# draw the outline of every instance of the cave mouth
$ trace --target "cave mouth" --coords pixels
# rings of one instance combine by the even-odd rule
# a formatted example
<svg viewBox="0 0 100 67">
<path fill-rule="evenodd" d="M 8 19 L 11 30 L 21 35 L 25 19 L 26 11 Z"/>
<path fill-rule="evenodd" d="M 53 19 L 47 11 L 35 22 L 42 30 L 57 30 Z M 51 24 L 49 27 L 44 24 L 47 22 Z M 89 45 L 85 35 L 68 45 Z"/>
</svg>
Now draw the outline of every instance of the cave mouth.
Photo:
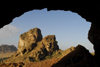
<svg viewBox="0 0 100 67">
<path fill-rule="evenodd" d="M 32 28 L 37 27 L 41 29 L 43 37 L 44 36 L 48 35 L 51 34 L 57 35 L 56 36 L 58 42 L 58 46 L 59 44 L 60 48 L 64 50 L 72 46 L 76 46 L 76 45 L 80 44 L 86 47 L 87 45 L 89 50 L 89 48 L 91 49 L 90 52 L 94 52 L 93 47 L 93 46 L 89 41 L 87 37 L 88 37 L 88 32 L 87 30 L 80 35 L 79 36 L 79 32 L 76 32 L 80 30 L 80 32 L 81 32 L 85 30 L 83 29 L 86 28 L 84 29 L 88 28 L 89 31 L 90 26 L 90 23 L 87 22 L 86 24 L 87 24 L 86 26 L 84 25 L 86 21 L 85 19 L 84 19 L 76 13 L 69 11 L 58 10 L 54 11 L 55 10 L 47 11 L 46 7 L 45 9 L 39 10 L 35 10 L 29 11 L 25 13 L 19 17 L 18 17 L 14 19 L 13 20 L 10 24 L 3 27 L 2 29 L 5 30 L 14 30 L 9 33 L 14 33 L 12 34 L 17 36 L 18 37 L 14 38 L 15 36 L 13 38 L 11 41 L 11 42 L 15 42 L 13 41 L 16 40 L 16 42 L 11 44 L 16 44 L 17 47 L 19 45 L 17 45 L 18 43 L 19 35 L 22 33 L 27 31 Z M 9 40 L 12 36 L 13 35 L 9 35 Z M 80 21 L 81 21 L 81 23 L 76 23 Z M 84 40 L 84 38 L 87 38 L 87 40 Z M 67 15 L 66 13 L 71 13 Z M 66 15 L 65 18 L 63 18 L 64 16 L 65 15 Z M 76 19 L 79 19 L 79 21 L 77 20 L 76 22 Z M 73 42 L 71 43 L 70 41 L 72 40 Z M 69 31 L 72 33 L 67 32 Z M 53 15 L 57 14 L 56 15 L 56 16 Z M 69 19 L 66 18 L 69 17 Z M 54 20 L 54 21 L 51 20 L 55 19 Z M 84 34 L 85 33 L 85 34 L 86 35 L 82 35 Z M 65 42 L 62 41 L 65 40 Z M 54 18 L 57 17 L 59 18 Z M 62 20 L 57 20 L 60 19 Z M 34 24 L 29 24 L 32 23 Z M 50 27 L 52 28 L 47 28 Z M 78 42 L 77 39 L 79 40 Z M 48 17 L 46 17 L 47 15 Z M 39 18 L 40 16 L 40 20 Z M 48 20 L 49 17 L 49 21 Z M 81 38 L 79 39 L 77 38 Z M 91 44 L 91 48 L 90 46 Z M 63 13 L 64 11 L 64 14 Z M 35 21 L 32 21 L 33 20 Z M 66 21 L 67 20 L 69 21 Z M 74 23 L 71 23 L 72 22 Z M 67 23 L 69 24 L 66 24 Z M 66 28 L 67 27 L 69 28 Z M 18 34 L 15 34 L 16 33 Z M 72 34 L 74 35 L 71 35 Z M 58 37 L 59 36 L 61 37 Z M 89 43 L 86 43 L 87 42 Z"/>
</svg>

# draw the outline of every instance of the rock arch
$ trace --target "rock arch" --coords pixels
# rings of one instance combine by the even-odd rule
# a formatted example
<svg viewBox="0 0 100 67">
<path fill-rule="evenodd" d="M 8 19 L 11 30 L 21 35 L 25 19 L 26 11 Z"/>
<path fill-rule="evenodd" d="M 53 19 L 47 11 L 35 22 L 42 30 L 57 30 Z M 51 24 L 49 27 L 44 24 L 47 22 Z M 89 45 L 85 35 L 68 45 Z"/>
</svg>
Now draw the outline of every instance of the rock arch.
<svg viewBox="0 0 100 67">
<path fill-rule="evenodd" d="M 48 7 L 47 9 L 49 10 L 47 11 L 52 10 L 63 10 L 67 11 L 70 10 L 70 11 L 78 13 L 81 17 L 85 18 L 86 20 L 91 22 L 91 27 L 89 31 L 88 38 L 90 41 L 94 46 L 96 60 L 99 60 L 100 58 L 98 57 L 100 57 L 99 53 L 100 49 L 100 44 L 99 46 L 100 42 L 100 24 L 99 26 L 100 18 L 99 20 L 100 16 L 100 10 L 98 5 L 94 6 L 91 4 L 89 7 L 88 5 L 87 3 L 87 5 L 88 7 L 82 8 L 84 7 L 78 8 L 74 8 L 68 7 L 64 8 L 58 7 L 52 8 Z M 10 7 L 8 10 L 7 7 L 4 9 L 1 8 L 2 12 L 1 13 L 5 14 L 2 16 L 1 14 L 2 18 L 1 20 L 3 20 L 2 24 L 0 24 L 0 28 L 7 24 L 9 24 L 14 18 L 19 16 L 28 11 L 36 9 L 43 9 L 46 5 L 43 7 L 44 6 L 38 7 L 34 7 L 30 6 L 26 7 L 24 5 L 23 9 L 22 7 L 14 7 L 16 8 Z M 70 6 L 68 5 L 67 5 L 65 6 Z"/>
</svg>

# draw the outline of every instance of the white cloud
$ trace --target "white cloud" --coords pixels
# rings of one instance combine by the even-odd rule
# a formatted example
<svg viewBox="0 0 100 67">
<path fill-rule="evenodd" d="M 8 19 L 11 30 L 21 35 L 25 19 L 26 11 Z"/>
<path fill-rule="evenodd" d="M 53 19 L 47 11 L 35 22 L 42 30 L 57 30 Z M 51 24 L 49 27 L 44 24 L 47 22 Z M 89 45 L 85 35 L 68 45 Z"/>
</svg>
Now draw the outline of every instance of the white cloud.
<svg viewBox="0 0 100 67">
<path fill-rule="evenodd" d="M 4 44 L 7 43 L 7 44 L 16 42 L 16 38 L 18 38 L 18 35 L 20 31 L 18 28 L 10 24 L 9 25 L 5 25 L 4 27 L 0 29 L 0 44 Z"/>
<path fill-rule="evenodd" d="M 19 29 L 14 26 L 9 24 L 10 25 L 5 25 L 4 27 L 0 29 L 0 38 L 5 37 L 10 37 L 8 36 L 16 35 L 19 31 Z"/>
</svg>

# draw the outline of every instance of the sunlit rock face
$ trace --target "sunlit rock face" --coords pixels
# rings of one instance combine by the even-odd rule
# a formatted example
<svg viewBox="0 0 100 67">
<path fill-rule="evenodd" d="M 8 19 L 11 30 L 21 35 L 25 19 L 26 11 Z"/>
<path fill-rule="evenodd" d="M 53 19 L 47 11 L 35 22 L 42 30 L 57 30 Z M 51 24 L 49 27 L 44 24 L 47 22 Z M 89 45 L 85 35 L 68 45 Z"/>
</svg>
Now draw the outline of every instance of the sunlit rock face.
<svg viewBox="0 0 100 67">
<path fill-rule="evenodd" d="M 29 30 L 29 31 L 24 33 L 20 35 L 18 47 L 18 52 L 26 53 L 24 52 L 26 51 L 30 51 L 35 47 L 37 42 L 42 40 L 42 37 L 41 30 L 37 28 L 36 28 Z"/>
<path fill-rule="evenodd" d="M 20 62 L 25 61 L 36 61 L 45 59 L 45 57 L 53 54 L 53 52 L 59 50 L 59 45 L 58 47 L 55 35 L 48 35 L 43 38 L 42 37 L 41 30 L 39 28 L 35 28 L 30 30 L 29 31 L 24 33 L 20 35 L 18 47 L 17 53 L 11 58 L 8 60 L 12 60 L 12 62 L 17 62 L 22 61 Z M 24 59 L 25 58 L 27 59 Z"/>
<path fill-rule="evenodd" d="M 45 58 L 45 57 L 50 55 L 55 51 L 59 50 L 59 47 L 58 47 L 55 35 L 49 35 L 45 37 L 41 40 L 43 41 L 38 42 L 36 47 L 32 50 L 30 55 L 32 59 L 33 58 L 35 60 L 41 60 Z"/>
</svg>

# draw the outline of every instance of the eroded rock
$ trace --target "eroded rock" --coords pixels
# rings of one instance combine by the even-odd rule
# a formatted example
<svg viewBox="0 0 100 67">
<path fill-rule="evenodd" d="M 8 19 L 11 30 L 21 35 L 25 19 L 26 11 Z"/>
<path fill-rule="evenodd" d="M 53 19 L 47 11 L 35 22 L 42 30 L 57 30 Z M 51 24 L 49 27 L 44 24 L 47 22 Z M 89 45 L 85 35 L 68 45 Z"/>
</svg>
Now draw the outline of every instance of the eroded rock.
<svg viewBox="0 0 100 67">
<path fill-rule="evenodd" d="M 59 50 L 59 47 L 58 47 L 55 35 L 49 35 L 45 37 L 41 40 L 43 41 L 38 42 L 36 48 L 32 50 L 31 55 L 31 59 L 33 57 L 34 60 L 41 60 L 45 58 L 46 56 L 51 55 L 54 51 Z"/>
<path fill-rule="evenodd" d="M 44 37 L 42 41 L 42 44 L 44 44 L 46 49 L 49 53 L 53 53 L 52 52 L 59 49 L 59 45 L 58 47 L 55 35 L 49 35 L 45 37 Z"/>
<path fill-rule="evenodd" d="M 43 38 L 42 37 L 41 31 L 39 28 L 35 28 L 30 30 L 29 31 L 24 33 L 20 35 L 19 41 L 18 48 L 16 55 L 15 55 L 11 58 L 9 59 L 13 61 L 11 62 L 15 61 L 15 62 L 30 61 L 37 61 L 45 59 L 46 56 L 50 55 L 55 51 L 59 50 L 59 45 L 58 47 L 55 35 L 49 35 Z"/>
<path fill-rule="evenodd" d="M 18 52 L 22 53 L 22 54 L 26 52 L 26 51 L 30 51 L 35 47 L 37 42 L 42 40 L 42 36 L 41 31 L 39 28 L 35 28 L 30 30 L 29 31 L 24 33 L 20 35 L 18 47 Z"/>
</svg>

